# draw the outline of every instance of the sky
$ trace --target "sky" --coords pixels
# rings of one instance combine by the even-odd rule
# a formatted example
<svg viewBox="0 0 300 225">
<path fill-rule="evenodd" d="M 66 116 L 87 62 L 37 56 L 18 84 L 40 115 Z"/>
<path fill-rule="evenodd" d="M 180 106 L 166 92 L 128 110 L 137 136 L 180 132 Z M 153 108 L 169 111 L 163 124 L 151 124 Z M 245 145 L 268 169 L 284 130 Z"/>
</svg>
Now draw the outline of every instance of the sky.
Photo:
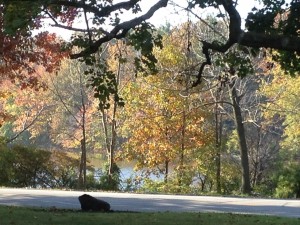
<svg viewBox="0 0 300 225">
<path fill-rule="evenodd" d="M 153 16 L 149 21 L 157 27 L 162 25 L 166 25 L 167 22 L 174 26 L 186 22 L 188 19 L 186 11 L 176 8 L 176 10 L 173 5 L 168 5 L 167 7 L 159 9 Z M 242 20 L 244 20 L 253 7 L 259 7 L 258 3 L 254 0 L 239 0 L 238 3 L 237 9 L 240 13 Z M 72 33 L 63 29 L 49 26 L 45 26 L 45 30 L 56 33 L 61 36 L 65 39 L 69 39 Z M 143 11 L 149 9 L 154 3 L 159 0 L 142 0 L 141 7 Z M 215 11 L 210 8 L 197 12 L 203 19 L 209 14 L 213 14 L 217 15 L 219 12 Z M 172 0 L 177 4 L 183 7 L 187 7 L 187 0 Z M 86 24 L 78 22 L 75 26 L 77 27 L 84 28 Z M 124 18 L 133 18 L 131 13 L 124 13 Z M 125 0 L 115 0 L 116 3 Z"/>
<path fill-rule="evenodd" d="M 187 12 L 182 11 L 178 13 L 175 12 L 179 10 L 173 9 L 175 8 L 170 5 L 169 5 L 165 8 L 163 8 L 156 12 L 153 17 L 149 20 L 152 23 L 156 26 L 158 26 L 166 24 L 166 20 L 172 24 L 176 25 L 187 21 Z M 238 4 L 237 9 L 241 16 L 242 20 L 245 20 L 248 14 L 254 6 L 255 7 L 259 8 L 259 4 L 256 2 L 258 1 L 250 0 L 238 0 Z M 211 8 L 207 8 L 209 9 L 203 10 L 200 12 L 200 16 L 203 15 L 214 14 L 216 15 L 220 13 Z M 185 7 L 187 6 L 187 0 L 174 0 L 172 1 L 179 5 Z M 147 3 L 146 2 L 145 8 L 150 8 L 146 6 L 148 5 L 150 1 L 146 1 Z M 201 16 L 204 17 L 205 19 L 205 16 Z"/>
</svg>

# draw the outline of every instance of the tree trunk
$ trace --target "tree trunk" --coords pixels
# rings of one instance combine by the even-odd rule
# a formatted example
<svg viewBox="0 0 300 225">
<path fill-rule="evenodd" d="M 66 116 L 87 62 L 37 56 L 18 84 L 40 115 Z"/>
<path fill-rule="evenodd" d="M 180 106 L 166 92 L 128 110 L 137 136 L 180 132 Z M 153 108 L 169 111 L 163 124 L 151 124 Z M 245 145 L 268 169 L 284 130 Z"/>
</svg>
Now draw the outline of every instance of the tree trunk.
<svg viewBox="0 0 300 225">
<path fill-rule="evenodd" d="M 113 110 L 112 115 L 112 120 L 110 123 L 110 129 L 109 127 L 108 116 L 105 110 L 103 109 L 101 110 L 102 116 L 102 123 L 104 131 L 105 139 L 105 144 L 107 152 L 108 164 L 108 184 L 112 184 L 113 175 L 115 171 L 115 164 L 114 155 L 116 147 L 117 135 L 116 126 L 116 117 L 117 103 L 114 102 Z M 110 135 L 109 132 L 109 128 L 110 130 Z"/>
<path fill-rule="evenodd" d="M 170 162 L 167 156 L 165 156 L 165 164 L 164 179 L 164 183 L 168 183 L 169 169 L 169 162 Z M 168 132 L 169 130 L 167 125 L 165 128 L 165 137 L 167 142 L 171 142 L 171 138 L 169 136 Z"/>
<path fill-rule="evenodd" d="M 216 154 L 215 158 L 216 168 L 216 187 L 217 193 L 221 193 L 221 144 L 222 126 L 221 122 L 222 124 L 221 117 L 219 121 L 218 108 L 218 103 L 216 103 L 215 119 L 215 123 L 216 147 Z"/>
<path fill-rule="evenodd" d="M 78 182 L 77 186 L 78 186 L 77 188 L 81 189 L 83 186 L 83 160 L 82 149 L 81 151 L 80 163 L 79 168 L 79 175 Z"/>
<path fill-rule="evenodd" d="M 181 138 L 181 146 L 180 159 L 179 176 L 179 186 L 183 185 L 182 184 L 183 177 L 184 163 L 184 157 L 185 145 L 185 141 L 186 125 L 186 112 L 184 108 L 183 110 L 182 117 L 182 121 Z M 186 107 L 185 105 L 184 107 Z"/>
<path fill-rule="evenodd" d="M 86 152 L 86 109 L 85 100 L 84 85 L 82 79 L 82 75 L 79 76 L 80 81 L 80 85 L 81 103 L 81 113 L 82 111 L 81 118 L 82 119 L 81 123 L 82 139 L 80 140 L 81 154 L 80 164 L 79 179 L 78 184 L 79 188 L 86 188 L 86 180 L 87 168 L 86 163 L 87 159 Z"/>
<path fill-rule="evenodd" d="M 81 142 L 81 150 L 80 167 L 79 175 L 78 186 L 80 188 L 86 188 L 86 150 L 85 139 L 82 139 Z"/>
<path fill-rule="evenodd" d="M 232 103 L 235 118 L 235 122 L 238 136 L 239 140 L 239 144 L 241 157 L 242 175 L 242 193 L 245 194 L 250 194 L 251 192 L 250 178 L 249 169 L 248 150 L 246 141 L 245 132 L 242 115 L 240 105 L 239 106 L 240 100 L 233 82 L 231 86 L 231 95 L 230 95 Z"/>
<path fill-rule="evenodd" d="M 102 123 L 104 131 L 107 154 L 109 166 L 108 169 L 108 182 L 111 183 L 112 181 L 112 176 L 114 172 L 114 154 L 116 137 L 115 124 L 116 123 L 114 119 L 113 120 L 111 123 L 111 136 L 109 135 L 108 130 L 108 122 L 107 115 L 105 111 L 106 110 L 102 110 Z"/>
<path fill-rule="evenodd" d="M 110 133 L 111 132 L 110 136 L 109 137 L 108 128 L 108 113 L 103 109 L 101 109 L 102 117 L 102 123 L 104 131 L 105 136 L 106 150 L 107 150 L 109 167 L 108 170 L 108 180 L 109 184 L 112 184 L 113 174 L 115 173 L 114 168 L 115 170 L 115 163 L 114 156 L 116 148 L 117 136 L 117 124 L 116 117 L 118 104 L 114 97 L 111 119 Z M 121 51 L 119 48 L 119 59 L 117 72 L 116 77 L 116 92 L 118 92 L 118 89 L 120 85 L 120 81 L 121 65 L 120 59 L 122 58 L 121 55 Z"/>
<path fill-rule="evenodd" d="M 258 184 L 259 180 L 258 178 L 260 173 L 260 157 L 259 153 L 260 147 L 260 137 L 261 129 L 259 128 L 257 128 L 257 132 L 256 145 L 254 149 L 253 150 L 252 159 L 253 169 L 252 174 L 253 172 L 252 179 L 252 187 L 256 186 Z"/>
<path fill-rule="evenodd" d="M 167 183 L 168 182 L 169 168 L 169 162 L 167 159 L 165 162 L 165 172 L 164 179 L 164 183 Z"/>
<path fill-rule="evenodd" d="M 114 105 L 113 116 L 111 128 L 112 137 L 111 138 L 109 153 L 109 158 L 110 156 L 109 163 L 109 179 L 110 183 L 112 181 L 112 177 L 115 171 L 114 170 L 114 163 L 115 165 L 114 159 L 114 155 L 116 147 L 116 141 L 117 137 L 116 128 L 116 118 L 115 120 L 116 115 L 116 111 L 117 107 L 116 102 Z"/>
<path fill-rule="evenodd" d="M 219 102 L 221 101 L 222 95 L 222 90 L 217 89 L 217 92 L 215 96 L 215 103 L 216 101 L 215 108 L 215 134 L 216 154 L 215 158 L 216 168 L 216 189 L 217 193 L 221 193 L 221 150 L 222 142 L 221 144 L 222 138 L 222 128 L 223 130 L 222 123 L 222 114 L 220 113 L 219 106 Z"/>
</svg>

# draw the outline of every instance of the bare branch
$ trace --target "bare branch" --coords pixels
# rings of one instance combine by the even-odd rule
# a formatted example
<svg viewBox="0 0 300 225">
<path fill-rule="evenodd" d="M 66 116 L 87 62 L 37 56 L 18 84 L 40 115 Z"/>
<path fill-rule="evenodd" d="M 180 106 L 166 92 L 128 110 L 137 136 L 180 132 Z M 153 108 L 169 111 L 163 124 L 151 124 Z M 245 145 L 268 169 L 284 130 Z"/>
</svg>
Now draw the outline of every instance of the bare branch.
<svg viewBox="0 0 300 225">
<path fill-rule="evenodd" d="M 60 24 L 56 23 L 58 24 L 53 24 L 50 26 L 54 27 L 61 28 L 63 29 L 72 31 L 79 32 L 87 33 L 88 31 L 87 29 L 77 28 L 72 27 Z M 92 31 L 91 29 L 90 31 Z M 94 32 L 96 32 L 95 30 Z"/>
<path fill-rule="evenodd" d="M 32 126 L 36 123 L 35 122 L 39 119 L 39 117 L 44 111 L 46 107 L 43 106 L 37 113 L 33 119 L 32 121 L 27 124 L 26 125 L 26 120 L 25 122 L 21 131 L 20 131 L 13 137 L 8 140 L 7 139 L 7 143 L 10 143 L 17 139 L 18 137 Z"/>
<path fill-rule="evenodd" d="M 140 0 L 131 0 L 118 3 L 111 5 L 99 7 L 94 6 L 90 4 L 84 4 L 83 2 L 73 1 L 53 0 L 51 1 L 50 1 L 49 5 L 55 5 L 66 6 L 70 7 L 81 8 L 88 12 L 94 13 L 96 16 L 101 17 L 105 17 L 109 16 L 112 12 L 123 9 L 128 10 L 135 6 Z"/>
</svg>

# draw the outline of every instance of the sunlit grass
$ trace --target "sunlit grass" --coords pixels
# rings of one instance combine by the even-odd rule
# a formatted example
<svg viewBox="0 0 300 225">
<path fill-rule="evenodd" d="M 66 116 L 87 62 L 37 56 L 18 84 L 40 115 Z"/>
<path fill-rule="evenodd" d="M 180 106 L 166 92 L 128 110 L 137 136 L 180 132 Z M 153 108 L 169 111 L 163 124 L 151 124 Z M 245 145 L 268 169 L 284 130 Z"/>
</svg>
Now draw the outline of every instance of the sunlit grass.
<svg viewBox="0 0 300 225">
<path fill-rule="evenodd" d="M 147 213 L 125 212 L 97 213 L 88 212 L 84 213 L 80 211 L 51 209 L 31 208 L 0 206 L 0 225 L 68 225 L 118 225 L 145 225 L 149 224 L 154 225 L 193 225 L 197 224 L 206 225 L 268 225 L 300 225 L 300 219 L 294 218 L 285 218 L 266 216 L 247 215 L 222 213 L 176 213 L 172 212 L 160 213 Z"/>
</svg>

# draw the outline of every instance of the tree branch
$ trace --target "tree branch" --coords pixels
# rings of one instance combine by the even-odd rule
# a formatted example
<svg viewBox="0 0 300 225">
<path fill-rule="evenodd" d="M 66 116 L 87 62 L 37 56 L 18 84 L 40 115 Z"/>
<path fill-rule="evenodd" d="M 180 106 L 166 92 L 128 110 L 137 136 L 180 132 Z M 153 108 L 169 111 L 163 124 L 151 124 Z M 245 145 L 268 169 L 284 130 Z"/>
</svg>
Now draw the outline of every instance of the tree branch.
<svg viewBox="0 0 300 225">
<path fill-rule="evenodd" d="M 254 32 L 243 32 L 241 36 L 239 42 L 239 44 L 250 47 L 258 48 L 261 47 L 270 48 L 280 50 L 295 52 L 298 52 L 300 55 L 300 37 L 292 36 L 281 35 L 277 35 L 271 34 L 273 35 L 262 34 Z"/>
<path fill-rule="evenodd" d="M 18 132 L 15 136 L 11 137 L 10 139 L 6 141 L 6 143 L 10 143 L 14 141 L 16 139 L 23 133 L 29 129 L 29 128 L 35 124 L 35 123 L 39 118 L 39 117 L 44 111 L 46 107 L 43 106 L 37 113 L 33 119 L 32 121 L 27 124 L 26 125 L 26 121 L 24 123 L 22 130 Z M 28 119 L 28 116 L 27 118 L 26 120 Z"/>
<path fill-rule="evenodd" d="M 201 64 L 197 77 L 197 80 L 194 82 L 192 86 L 194 87 L 200 84 L 202 79 L 202 74 L 206 65 L 211 65 L 211 61 L 210 57 L 209 50 L 212 50 L 220 52 L 225 52 L 234 44 L 238 42 L 242 32 L 241 27 L 241 18 L 238 12 L 234 6 L 232 1 L 230 0 L 220 0 L 220 1 L 224 8 L 226 10 L 230 17 L 229 30 L 229 37 L 226 43 L 225 44 L 221 44 L 216 42 L 211 43 L 204 41 L 202 41 L 203 46 L 202 49 L 203 54 L 205 55 L 206 61 Z"/>
<path fill-rule="evenodd" d="M 135 6 L 140 0 L 131 0 L 118 3 L 111 5 L 99 7 L 94 6 L 90 4 L 84 4 L 83 2 L 73 1 L 53 0 L 51 1 L 50 1 L 49 5 L 57 5 L 70 7 L 81 8 L 85 10 L 87 12 L 93 13 L 98 17 L 105 17 L 109 16 L 112 12 L 123 9 L 128 10 Z"/>
<path fill-rule="evenodd" d="M 70 56 L 72 60 L 73 59 L 79 58 L 87 55 L 95 53 L 103 43 L 107 42 L 115 38 L 118 39 L 125 37 L 125 36 L 129 30 L 139 25 L 144 21 L 152 17 L 155 12 L 159 9 L 167 6 L 168 0 L 160 0 L 160 1 L 153 5 L 145 14 L 128 21 L 121 23 L 117 25 L 107 34 L 90 45 L 90 47 L 77 54 L 74 54 Z"/>
<path fill-rule="evenodd" d="M 215 42 L 210 43 L 205 41 L 202 41 L 203 46 L 202 51 L 206 58 L 206 61 L 202 63 L 197 76 L 197 80 L 193 83 L 193 87 L 194 87 L 200 84 L 202 79 L 202 74 L 206 65 L 211 65 L 211 61 L 209 51 L 210 50 L 224 53 L 232 46 L 237 43 L 244 46 L 257 48 L 261 47 L 287 51 L 296 52 L 300 54 L 300 37 L 295 36 L 277 35 L 270 35 L 252 32 L 248 32 L 242 31 L 241 26 L 241 18 L 238 12 L 235 7 L 233 0 L 219 0 L 220 3 L 228 14 L 230 19 L 229 28 L 229 37 L 226 43 L 222 44 Z"/>
<path fill-rule="evenodd" d="M 58 24 L 53 24 L 50 26 L 60 28 L 67 30 L 78 32 L 87 33 L 88 31 L 87 29 L 77 28 L 64 25 L 60 24 L 56 23 Z"/>
</svg>

